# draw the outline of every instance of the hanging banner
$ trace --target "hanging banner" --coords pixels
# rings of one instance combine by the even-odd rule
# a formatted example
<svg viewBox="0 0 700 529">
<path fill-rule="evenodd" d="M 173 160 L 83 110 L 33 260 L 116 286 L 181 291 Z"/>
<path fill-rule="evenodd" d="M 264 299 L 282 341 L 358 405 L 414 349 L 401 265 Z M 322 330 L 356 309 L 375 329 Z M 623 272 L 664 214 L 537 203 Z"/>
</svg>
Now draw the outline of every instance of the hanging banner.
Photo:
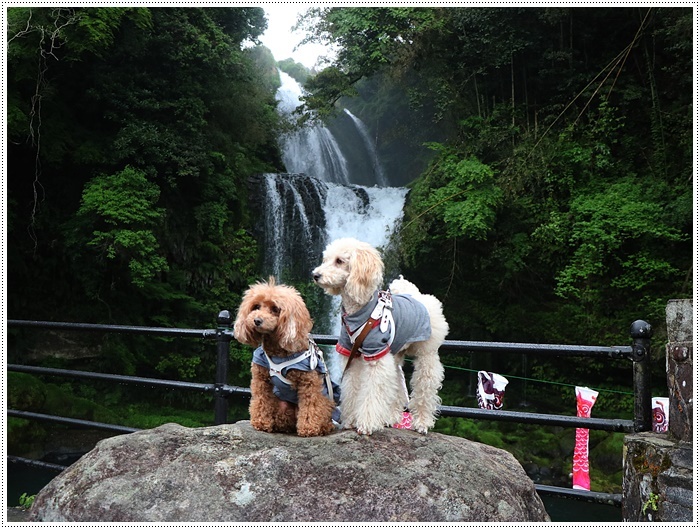
<svg viewBox="0 0 700 529">
<path fill-rule="evenodd" d="M 485 409 L 494 410 L 498 410 L 502 408 L 506 386 L 509 382 L 506 378 L 499 374 L 485 371 L 479 371 L 477 375 L 478 379 L 477 392 L 477 398 L 479 407 Z"/>
<path fill-rule="evenodd" d="M 589 441 L 589 430 L 584 428 L 576 428 L 575 443 L 573 458 L 573 489 L 590 490 L 589 461 L 588 447 Z M 598 392 L 586 387 L 576 387 L 577 411 L 577 417 L 590 417 L 592 408 L 596 401 Z"/>
<path fill-rule="evenodd" d="M 663 433 L 668 431 L 668 419 L 669 397 L 652 397 L 652 432 Z"/>
</svg>

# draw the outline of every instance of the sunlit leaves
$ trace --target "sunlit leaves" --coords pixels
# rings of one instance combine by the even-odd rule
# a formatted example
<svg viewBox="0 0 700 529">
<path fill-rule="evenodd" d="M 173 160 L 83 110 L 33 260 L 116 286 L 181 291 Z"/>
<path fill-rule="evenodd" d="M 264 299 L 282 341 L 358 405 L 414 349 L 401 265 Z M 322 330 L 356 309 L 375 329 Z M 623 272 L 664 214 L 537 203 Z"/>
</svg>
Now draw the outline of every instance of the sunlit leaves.
<svg viewBox="0 0 700 529">
<path fill-rule="evenodd" d="M 163 210 L 155 206 L 160 194 L 158 187 L 147 181 L 143 173 L 128 167 L 122 171 L 113 175 L 99 175 L 86 184 L 77 216 L 85 225 L 96 226 L 87 242 L 87 246 L 94 248 L 108 260 L 118 260 L 126 262 L 133 283 L 137 286 L 142 287 L 159 272 L 167 269 L 167 262 L 159 251 L 159 246 L 153 230 L 160 222 L 164 214 Z"/>
<path fill-rule="evenodd" d="M 444 237 L 466 237 L 474 239 L 485 239 L 493 225 L 503 192 L 495 183 L 493 170 L 473 157 L 462 155 L 458 152 L 433 143 L 432 148 L 440 152 L 430 171 L 430 178 L 416 187 L 413 206 L 417 208 L 419 216 L 426 215 L 444 225 Z"/>
</svg>

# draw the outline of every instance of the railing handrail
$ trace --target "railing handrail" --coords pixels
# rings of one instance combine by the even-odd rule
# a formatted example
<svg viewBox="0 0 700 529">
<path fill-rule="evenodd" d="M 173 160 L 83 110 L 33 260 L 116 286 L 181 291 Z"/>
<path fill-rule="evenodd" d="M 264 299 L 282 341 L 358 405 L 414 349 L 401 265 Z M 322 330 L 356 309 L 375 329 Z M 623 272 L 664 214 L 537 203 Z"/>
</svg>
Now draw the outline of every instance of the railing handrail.
<svg viewBox="0 0 700 529">
<path fill-rule="evenodd" d="M 134 334 L 146 334 L 166 336 L 186 336 L 208 338 L 216 338 L 217 331 L 213 329 L 200 329 L 136 326 L 66 322 L 58 322 L 34 320 L 25 320 L 9 319 L 7 322 L 8 326 L 17 327 L 30 327 L 50 329 L 88 331 L 121 333 Z"/>
<path fill-rule="evenodd" d="M 592 429 L 616 432 L 634 432 L 634 424 L 632 420 L 596 418 L 526 412 L 518 412 L 503 410 L 492 410 L 442 405 L 438 408 L 440 415 L 498 421 Z M 215 384 L 209 384 L 109 374 L 84 371 L 68 370 L 16 364 L 7 364 L 7 370 L 11 371 L 43 375 L 50 375 L 112 381 L 122 383 L 153 386 L 174 389 L 185 389 L 206 392 L 215 392 Z M 250 389 L 237 386 L 226 385 L 219 389 L 229 395 L 237 394 L 250 396 Z"/>
<path fill-rule="evenodd" d="M 647 362 L 651 327 L 645 322 L 639 320 L 632 325 L 633 346 L 594 346 L 446 340 L 441 345 L 442 351 L 521 353 L 566 356 L 590 356 L 613 359 L 631 359 L 634 363 L 635 407 L 635 420 L 604 419 L 450 406 L 440 406 L 440 415 L 491 420 L 626 432 L 647 430 L 651 428 L 651 399 L 646 397 L 649 391 Z M 119 375 L 14 364 L 6 365 L 10 371 L 101 380 L 210 392 L 215 395 L 215 424 L 225 423 L 228 406 L 227 398 L 233 394 L 250 395 L 250 389 L 227 384 L 229 344 L 233 337 L 231 326 L 233 319 L 228 311 L 222 311 L 217 319 L 218 329 L 195 329 L 23 320 L 7 319 L 7 327 L 14 327 L 137 334 L 164 336 L 197 337 L 217 340 L 217 359 L 216 382 L 211 384 Z M 126 433 L 139 430 L 129 427 L 16 410 L 7 410 L 8 415 L 21 418 L 56 422 L 83 427 L 88 427 Z M 536 485 L 537 492 L 621 506 L 621 496 L 617 494 L 594 493 L 559 487 Z M 331 335 L 313 334 L 313 338 L 319 345 L 334 345 L 338 338 Z M 24 458 L 11 457 L 18 461 Z"/>
<path fill-rule="evenodd" d="M 34 374 L 52 375 L 79 378 L 102 380 L 122 383 L 153 386 L 174 389 L 184 389 L 205 392 L 214 392 L 218 389 L 215 384 L 200 383 L 163 379 L 150 378 L 93 372 L 89 371 L 68 370 L 57 368 L 49 368 L 37 366 L 29 366 L 18 364 L 7 364 L 8 371 L 20 372 Z M 238 386 L 226 385 L 222 390 L 229 394 L 245 394 L 250 395 L 250 389 Z"/>
<path fill-rule="evenodd" d="M 633 348 L 629 346 L 600 346 L 506 342 L 444 340 L 440 348 L 451 351 L 484 352 L 528 353 L 559 355 L 588 356 L 615 358 L 631 358 L 633 354 Z M 118 333 L 131 334 L 145 334 L 165 336 L 187 336 L 211 339 L 216 338 L 218 332 L 213 329 L 199 329 L 117 325 L 68 322 L 58 322 L 35 320 L 25 320 L 9 319 L 6 324 L 15 327 L 29 327 L 51 329 Z M 335 345 L 337 337 L 332 335 L 320 334 L 311 334 L 315 341 L 322 345 Z"/>
</svg>

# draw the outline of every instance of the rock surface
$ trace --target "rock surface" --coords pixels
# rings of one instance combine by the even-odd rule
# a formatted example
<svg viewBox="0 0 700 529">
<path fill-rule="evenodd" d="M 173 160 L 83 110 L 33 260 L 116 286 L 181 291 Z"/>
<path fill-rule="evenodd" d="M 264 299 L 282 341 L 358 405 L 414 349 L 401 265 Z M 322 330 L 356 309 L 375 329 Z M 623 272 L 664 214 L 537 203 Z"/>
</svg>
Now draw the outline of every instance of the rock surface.
<svg viewBox="0 0 700 529">
<path fill-rule="evenodd" d="M 525 522 L 550 521 L 544 506 L 520 464 L 508 452 L 460 438 L 431 433 L 426 437 L 413 432 L 389 428 L 365 438 L 352 431 L 339 431 L 326 437 L 308 438 L 254 431 L 247 420 L 233 424 L 193 429 L 173 424 L 104 440 L 45 487 L 37 496 L 30 512 L 31 521 L 56 522 L 385 522 Z"/>
</svg>

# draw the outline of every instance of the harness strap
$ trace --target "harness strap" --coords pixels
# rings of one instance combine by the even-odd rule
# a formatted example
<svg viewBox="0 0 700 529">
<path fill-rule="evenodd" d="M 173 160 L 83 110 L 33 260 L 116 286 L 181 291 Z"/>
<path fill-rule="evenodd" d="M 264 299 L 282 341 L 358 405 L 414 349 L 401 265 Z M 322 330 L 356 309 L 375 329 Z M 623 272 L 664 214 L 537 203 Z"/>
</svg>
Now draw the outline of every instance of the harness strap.
<svg viewBox="0 0 700 529">
<path fill-rule="evenodd" d="M 354 358 L 360 355 L 360 349 L 366 336 L 375 326 L 379 325 L 381 332 L 386 332 L 387 328 L 391 334 L 386 347 L 390 348 L 395 336 L 395 324 L 392 313 L 393 307 L 391 293 L 388 291 L 378 291 L 378 296 L 377 303 L 367 321 L 353 332 L 345 325 L 352 344 L 352 348 L 343 375 Z"/>
<path fill-rule="evenodd" d="M 334 396 L 332 382 L 330 374 L 330 370 L 326 366 L 325 381 L 328 395 L 331 400 L 334 400 Z M 310 338 L 310 350 L 314 349 L 319 360 L 321 364 L 325 365 L 325 363 L 322 349 Z"/>
<path fill-rule="evenodd" d="M 360 355 L 360 351 L 359 350 L 364 340 L 367 335 L 379 320 L 374 318 L 370 317 L 364 324 L 361 328 L 361 332 L 356 337 L 353 343 L 352 349 L 346 365 L 344 371 L 345 372 L 354 358 Z"/>
<path fill-rule="evenodd" d="M 283 374 L 283 369 L 294 365 L 310 357 L 310 370 L 315 371 L 319 363 L 325 365 L 322 351 L 310 337 L 309 342 L 309 349 L 299 356 L 283 362 L 278 363 L 274 363 L 264 350 L 263 351 L 269 364 L 269 375 L 277 378 L 284 383 L 291 387 L 291 382 Z M 333 388 L 329 370 L 326 367 L 325 381 L 329 397 L 333 400 Z"/>
<path fill-rule="evenodd" d="M 290 360 L 275 364 L 264 350 L 263 351 L 269 364 L 269 368 L 270 376 L 273 376 L 279 379 L 286 384 L 290 385 L 291 383 L 283 374 L 283 369 L 298 363 L 310 357 L 313 353 L 310 347 L 304 354 L 303 354 Z"/>
</svg>

